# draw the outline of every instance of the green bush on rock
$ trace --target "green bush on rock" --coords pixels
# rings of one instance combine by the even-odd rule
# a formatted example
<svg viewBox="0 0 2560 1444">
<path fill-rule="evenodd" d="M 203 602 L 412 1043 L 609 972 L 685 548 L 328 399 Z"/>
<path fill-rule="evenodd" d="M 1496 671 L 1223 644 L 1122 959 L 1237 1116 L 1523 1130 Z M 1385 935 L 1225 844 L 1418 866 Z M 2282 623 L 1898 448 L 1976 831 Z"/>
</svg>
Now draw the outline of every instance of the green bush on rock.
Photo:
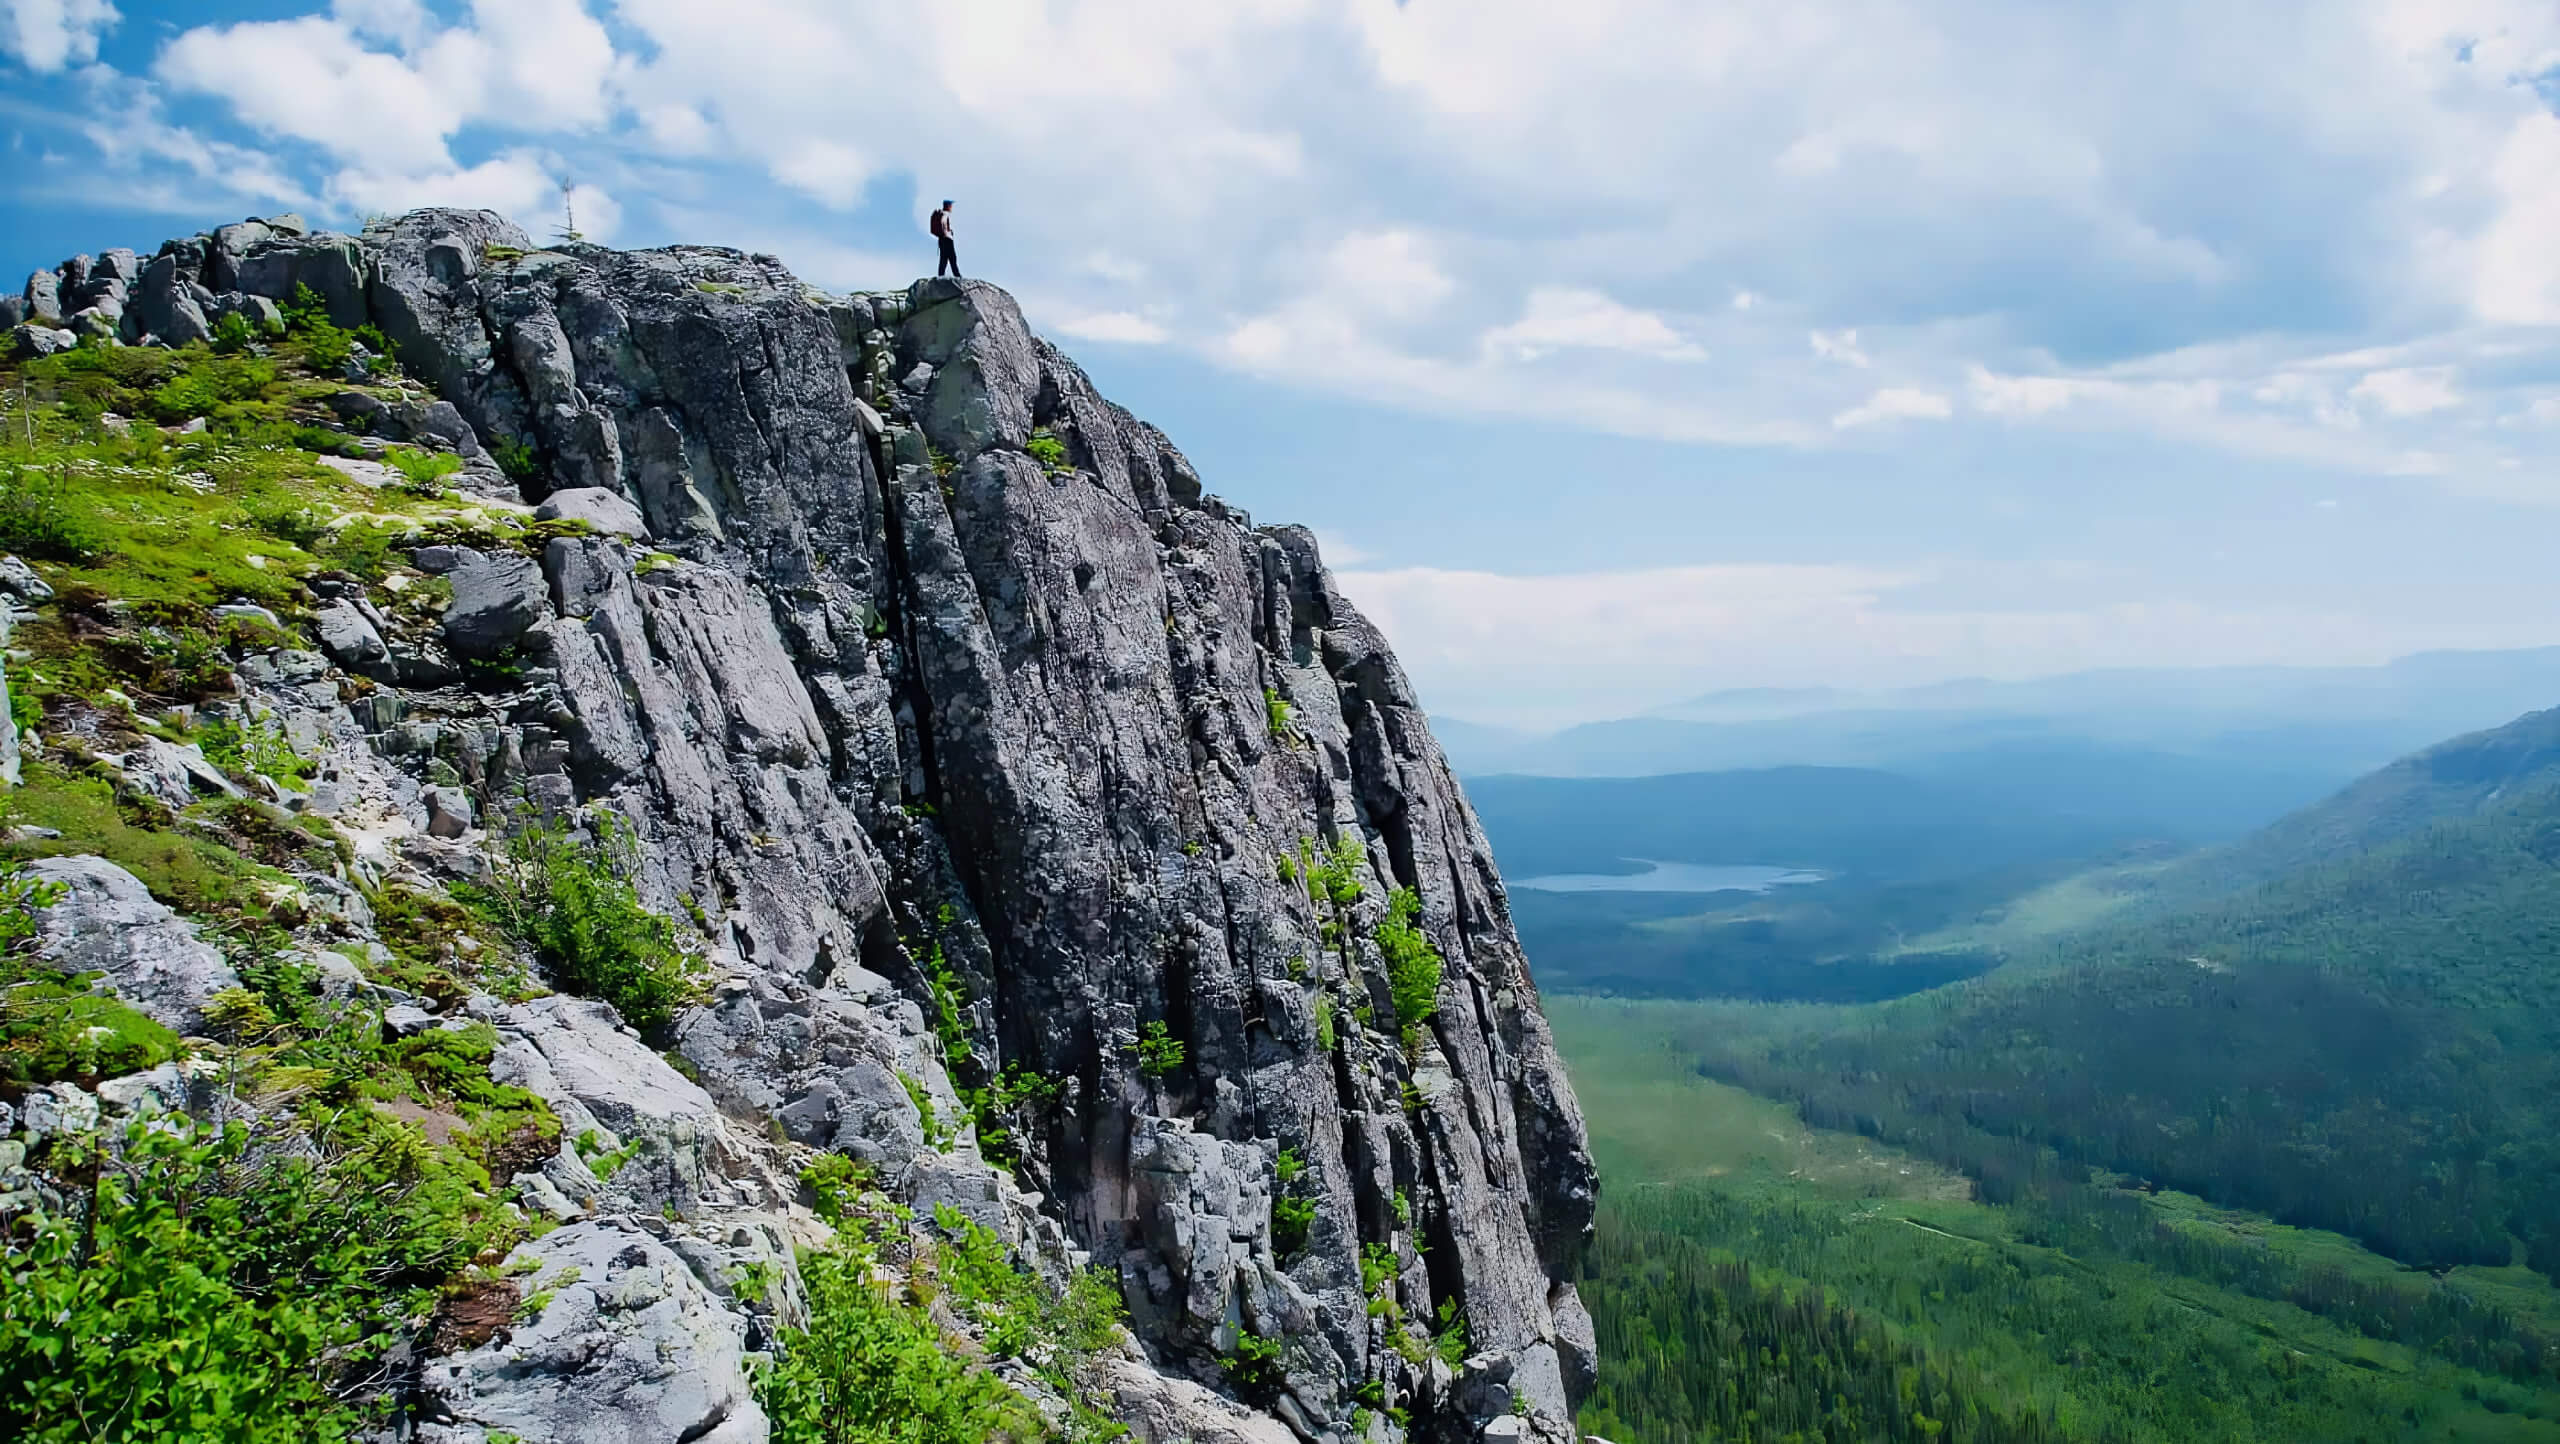
<svg viewBox="0 0 2560 1444">
<path fill-rule="evenodd" d="M 865 1178 L 859 1167 L 831 1154 L 803 1172 L 820 1216 L 838 1231 L 827 1247 L 801 1252 L 800 1267 L 809 1307 L 806 1327 L 783 1329 L 774 1359 L 756 1372 L 756 1393 L 771 1422 L 774 1444 L 978 1444 L 982 1441 L 1043 1441 L 1062 1437 L 1022 1396 L 947 1340 L 929 1302 L 937 1282 L 951 1311 L 983 1328 L 987 1354 L 1021 1359 L 1070 1397 L 1075 1363 L 1116 1336 L 1122 1312 L 1117 1287 L 1100 1270 L 1082 1270 L 1061 1294 L 1014 1266 L 999 1238 L 946 1206 L 936 1212 L 936 1227 L 949 1241 L 915 1240 L 908 1249 L 906 1284 L 885 1273 L 883 1261 L 899 1212 L 864 1213 L 859 1206 Z M 1078 1400 L 1068 1438 L 1095 1442 L 1122 1433 Z"/>
<path fill-rule="evenodd" d="M 1419 1026 L 1436 1015 L 1444 967 L 1443 961 L 1417 923 L 1421 905 L 1414 889 L 1400 888 L 1391 893 L 1389 917 L 1378 926 L 1375 937 L 1386 964 L 1393 1003 L 1399 1021 L 1411 1040 Z"/>
<path fill-rule="evenodd" d="M 673 922 L 643 905 L 631 880 L 637 850 L 629 827 L 610 813 L 596 814 L 589 839 L 573 835 L 562 822 L 524 819 L 508 837 L 503 854 L 494 859 L 489 881 L 468 894 L 500 928 L 536 954 L 555 988 L 611 1003 L 635 1029 L 660 1029 L 701 994 L 700 964 L 679 943 Z"/>
</svg>

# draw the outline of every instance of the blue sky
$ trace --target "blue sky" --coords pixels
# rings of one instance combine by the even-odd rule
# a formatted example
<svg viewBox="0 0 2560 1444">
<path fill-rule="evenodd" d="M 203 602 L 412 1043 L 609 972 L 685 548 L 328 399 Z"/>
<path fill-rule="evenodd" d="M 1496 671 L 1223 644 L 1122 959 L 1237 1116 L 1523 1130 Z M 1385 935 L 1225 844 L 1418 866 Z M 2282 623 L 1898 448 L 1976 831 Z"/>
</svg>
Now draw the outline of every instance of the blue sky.
<svg viewBox="0 0 2560 1444">
<path fill-rule="evenodd" d="M 1527 726 L 1618 715 L 1721 686 L 1872 685 L 2140 664 L 2370 661 L 2421 648 L 2560 643 L 2560 7 L 2541 0 L 1800 1 L 1270 0 L 894 5 L 825 0 L 195 0 L 0 0 L 0 127 L 11 167 L 0 261 L 17 269 L 289 208 L 331 225 L 424 202 L 489 204 L 547 232 L 573 179 L 582 229 L 613 244 L 725 243 L 774 252 L 827 287 L 893 286 L 929 267 L 924 206 L 957 197 L 963 256 L 1256 516 L 1317 526 L 1350 590 L 1382 618 L 1436 710 Z"/>
</svg>

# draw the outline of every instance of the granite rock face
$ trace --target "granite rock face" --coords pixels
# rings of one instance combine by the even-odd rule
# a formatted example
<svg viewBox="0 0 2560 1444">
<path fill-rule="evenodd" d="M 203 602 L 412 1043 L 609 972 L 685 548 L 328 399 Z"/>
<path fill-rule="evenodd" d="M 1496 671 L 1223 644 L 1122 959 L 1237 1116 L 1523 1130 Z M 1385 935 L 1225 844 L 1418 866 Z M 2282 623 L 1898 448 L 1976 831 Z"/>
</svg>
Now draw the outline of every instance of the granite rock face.
<svg viewBox="0 0 2560 1444">
<path fill-rule="evenodd" d="M 37 913 L 37 957 L 66 973 L 99 972 L 116 997 L 183 1035 L 202 1031 L 205 1005 L 217 992 L 240 985 L 238 976 L 215 947 L 199 936 L 197 928 L 154 899 L 141 881 L 115 864 L 93 856 L 37 859 L 25 869 L 36 881 L 60 888 L 55 901 Z"/>
<path fill-rule="evenodd" d="M 741 1323 L 716 1305 L 689 1265 L 665 1244 L 629 1224 L 581 1221 L 517 1247 L 507 1263 L 532 1281 L 544 1303 L 531 1319 L 484 1347 L 430 1362 L 423 1385 L 431 1419 L 421 1439 L 475 1444 L 501 1432 L 526 1440 L 577 1440 L 600 1444 L 761 1444 L 770 1436 L 767 1421 L 752 1399 Z M 558 1387 L 564 1377 L 581 1381 L 575 1391 Z"/>
<path fill-rule="evenodd" d="M 1569 1282 L 1590 1228 L 1597 1178 L 1487 844 L 1386 641 L 1338 590 L 1304 529 L 1261 526 L 1215 497 L 1163 434 L 1107 400 L 990 285 L 952 280 L 850 298 L 816 294 L 772 258 L 711 249 L 542 249 L 496 215 L 430 209 L 349 238 L 271 221 L 172 244 L 134 270 L 126 328 L 180 341 L 217 315 L 309 285 L 341 325 L 377 324 L 451 413 L 436 444 L 509 474 L 555 530 L 538 559 L 421 547 L 416 564 L 452 585 L 440 626 L 408 636 L 350 605 L 323 614 L 326 655 L 381 682 L 358 702 L 280 713 L 356 759 L 314 787 L 379 804 L 405 863 L 464 874 L 486 828 L 526 807 L 585 820 L 610 811 L 637 845 L 647 900 L 693 932 L 716 974 L 712 1000 L 673 1026 L 678 1071 L 597 1005 L 562 999 L 480 1010 L 504 1040 L 496 1066 L 622 1163 L 603 1178 L 574 1147 L 518 1182 L 543 1210 L 585 1220 L 525 1246 L 527 1259 L 586 1261 L 529 1329 L 428 1369 L 444 1436 L 762 1439 L 736 1360 L 763 1316 L 723 1292 L 724 1260 L 770 1256 L 788 1273 L 789 1148 L 853 1152 L 919 1210 L 948 1201 L 1052 1264 L 1089 1258 L 1119 1273 L 1138 1345 L 1108 1380 L 1141 1438 L 1348 1440 L 1358 1395 L 1408 1408 L 1414 1439 L 1571 1438 L 1570 1407 L 1592 1376 L 1591 1325 Z M 1376 933 L 1401 889 L 1445 967 L 1433 1016 L 1399 1021 Z M 1280 1342 L 1278 1377 L 1239 1400 L 1222 1363 L 1249 1333 Z M 1464 1314 L 1471 1357 L 1459 1372 L 1421 1344 L 1443 1310 Z M 476 665 L 467 688 L 419 683 L 447 651 Z M 1306 868 L 1328 852 L 1343 859 L 1332 896 Z"/>
</svg>

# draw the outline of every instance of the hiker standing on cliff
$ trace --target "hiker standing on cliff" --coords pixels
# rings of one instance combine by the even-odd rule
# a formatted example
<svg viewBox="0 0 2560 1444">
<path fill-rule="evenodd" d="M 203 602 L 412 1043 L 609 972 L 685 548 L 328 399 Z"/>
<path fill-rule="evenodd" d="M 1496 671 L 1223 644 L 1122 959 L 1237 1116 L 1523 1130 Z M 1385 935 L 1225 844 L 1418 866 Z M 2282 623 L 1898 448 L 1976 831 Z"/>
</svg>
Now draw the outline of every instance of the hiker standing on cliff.
<svg viewBox="0 0 2560 1444">
<path fill-rule="evenodd" d="M 961 274 L 956 254 L 953 225 L 953 201 L 946 198 L 939 209 L 931 214 L 929 229 L 938 242 L 939 259 L 936 273 L 937 277 L 947 273 L 957 279 Z"/>
</svg>

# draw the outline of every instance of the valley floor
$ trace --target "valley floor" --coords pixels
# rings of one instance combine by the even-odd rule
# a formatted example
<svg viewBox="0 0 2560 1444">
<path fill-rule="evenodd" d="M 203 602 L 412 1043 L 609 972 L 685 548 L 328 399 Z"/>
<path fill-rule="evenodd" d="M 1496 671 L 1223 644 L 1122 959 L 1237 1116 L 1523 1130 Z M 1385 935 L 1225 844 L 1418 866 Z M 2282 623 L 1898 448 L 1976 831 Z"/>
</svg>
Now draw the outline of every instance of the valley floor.
<svg viewBox="0 0 2560 1444">
<path fill-rule="evenodd" d="M 2176 1193 L 2094 1189 L 2089 1206 L 1978 1202 L 1968 1179 L 1867 1138 L 1805 1127 L 1795 1108 L 1698 1075 L 1708 1044 L 1837 1026 L 1838 1009 L 1551 996 L 1546 1007 L 1575 1078 L 1605 1182 L 1599 1237 L 1584 1285 L 1602 1341 L 1603 1380 L 1581 1423 L 1616 1444 L 1762 1440 L 2445 1441 L 2514 1444 L 2560 1441 L 2560 1386 L 2553 1382 L 2560 1290 L 2524 1267 L 2410 1271 L 2335 1234 L 2292 1228 Z"/>
</svg>

